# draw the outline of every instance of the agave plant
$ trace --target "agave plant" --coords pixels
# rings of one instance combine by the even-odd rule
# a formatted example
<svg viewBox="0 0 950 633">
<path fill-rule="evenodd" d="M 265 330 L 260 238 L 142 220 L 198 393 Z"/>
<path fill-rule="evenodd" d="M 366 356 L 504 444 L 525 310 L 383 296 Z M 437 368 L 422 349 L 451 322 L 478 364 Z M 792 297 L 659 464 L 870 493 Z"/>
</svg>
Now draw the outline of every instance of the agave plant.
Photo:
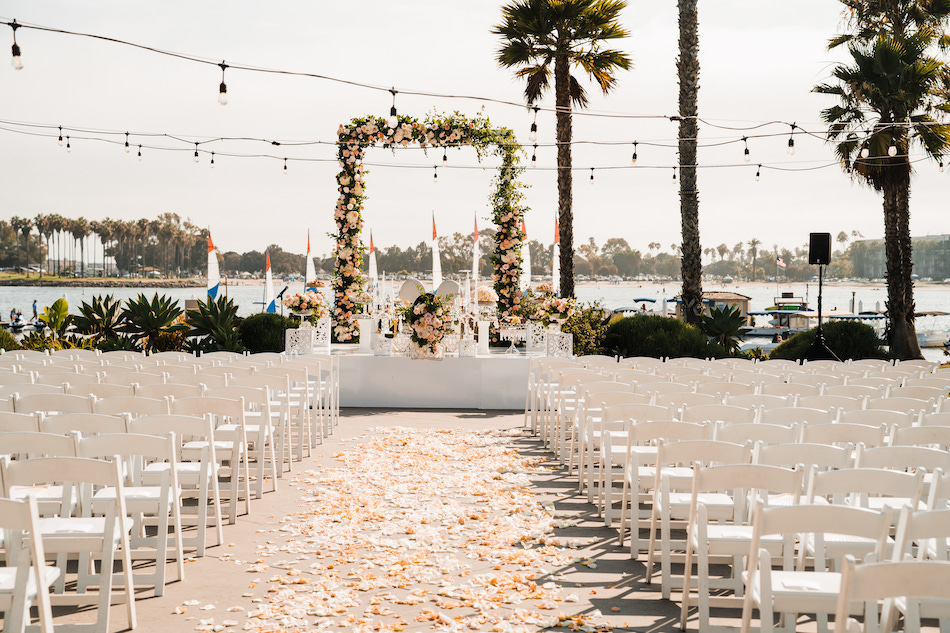
<svg viewBox="0 0 950 633">
<path fill-rule="evenodd" d="M 164 295 L 160 296 L 156 293 L 150 301 L 145 295 L 140 293 L 136 299 L 128 299 L 121 314 L 122 324 L 117 328 L 118 332 L 127 334 L 140 341 L 142 348 L 147 351 L 155 351 L 160 337 L 164 334 L 173 334 L 188 330 L 188 325 L 174 322 L 183 314 L 176 301 Z"/>
<path fill-rule="evenodd" d="M 206 302 L 199 300 L 197 310 L 187 310 L 186 317 L 191 329 L 187 333 L 187 337 L 196 339 L 191 347 L 203 351 L 226 351 L 243 352 L 245 349 L 241 342 L 237 327 L 240 320 L 237 317 L 237 307 L 230 298 L 223 296 L 216 299 L 210 299 Z"/>
<path fill-rule="evenodd" d="M 111 294 L 106 296 L 93 296 L 91 303 L 83 302 L 80 308 L 80 314 L 75 316 L 73 322 L 79 332 L 90 336 L 97 341 L 118 338 L 121 324 L 122 309 L 121 302 L 115 300 Z"/>
<path fill-rule="evenodd" d="M 722 308 L 713 308 L 708 315 L 702 315 L 702 328 L 705 334 L 724 347 L 730 354 L 734 354 L 739 348 L 739 341 L 745 321 L 738 307 L 734 306 L 726 306 Z"/>
</svg>

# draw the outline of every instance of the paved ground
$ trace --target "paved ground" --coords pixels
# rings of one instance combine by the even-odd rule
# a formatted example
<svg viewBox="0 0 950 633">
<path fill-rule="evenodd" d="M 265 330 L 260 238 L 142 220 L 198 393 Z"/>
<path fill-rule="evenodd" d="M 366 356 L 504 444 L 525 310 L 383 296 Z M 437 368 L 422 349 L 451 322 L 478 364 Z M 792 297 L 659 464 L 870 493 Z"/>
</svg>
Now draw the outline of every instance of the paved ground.
<svg viewBox="0 0 950 633">
<path fill-rule="evenodd" d="M 138 631 L 145 633 L 203 630 L 257 630 L 261 620 L 249 617 L 250 613 L 310 599 L 302 611 L 268 619 L 268 630 L 474 630 L 518 633 L 542 628 L 531 612 L 546 618 L 567 616 L 555 630 L 570 629 L 658 632 L 678 631 L 679 603 L 661 600 L 658 585 L 645 585 L 643 562 L 632 561 L 618 546 L 616 530 L 606 528 L 576 489 L 576 480 L 546 461 L 551 457 L 535 438 L 520 434 L 523 416 L 506 412 L 345 410 L 335 433 L 302 464 L 295 464 L 294 475 L 281 478 L 279 490 L 252 502 L 252 513 L 225 527 L 225 546 L 208 548 L 206 557 L 187 563 L 185 581 L 169 583 L 164 596 L 156 599 L 146 590 L 137 601 Z M 407 427 L 424 430 L 509 431 L 502 439 L 506 453 L 499 459 L 522 460 L 535 465 L 523 485 L 503 480 L 491 495 L 520 505 L 511 520 L 533 513 L 532 506 L 554 506 L 558 526 L 552 533 L 561 546 L 546 560 L 533 563 L 547 573 L 534 576 L 537 585 L 529 599 L 522 600 L 528 580 L 512 586 L 506 602 L 483 607 L 493 613 L 509 614 L 505 621 L 472 622 L 473 609 L 463 607 L 459 593 L 465 583 L 484 582 L 492 574 L 518 580 L 519 567 L 486 554 L 483 561 L 472 555 L 460 565 L 440 558 L 436 566 L 445 577 L 391 591 L 384 587 L 355 596 L 346 586 L 351 579 L 369 582 L 414 570 L 412 561 L 381 562 L 377 548 L 339 546 L 332 554 L 293 549 L 302 543 L 324 543 L 345 526 L 342 515 L 365 513 L 367 503 L 346 479 L 366 481 L 355 448 L 369 441 L 372 428 Z M 424 499 L 410 510 L 417 518 L 431 511 L 439 519 L 457 503 L 451 498 L 431 506 L 432 499 Z M 306 533 L 300 527 L 303 517 L 314 517 L 323 512 L 322 533 Z M 340 470 L 334 482 L 319 479 L 331 470 L 344 467 L 338 455 L 350 450 L 350 471 Z M 123 607 L 113 607 L 110 632 L 126 629 Z M 93 613 L 58 614 L 57 622 L 74 622 L 93 617 Z M 341 521 L 326 521 L 326 503 L 338 504 Z M 725 612 L 726 619 L 713 618 L 716 624 L 738 625 L 737 613 Z M 487 486 L 508 474 L 478 478 Z M 399 498 L 380 512 L 411 503 Z M 394 476 L 405 475 L 405 464 L 394 467 Z M 308 620 L 307 628 L 296 626 L 294 617 Z M 454 441 L 472 434 L 445 434 Z M 457 531 L 443 529 L 439 534 L 456 537 Z M 525 552 L 536 552 L 538 543 L 522 548 Z M 312 596 L 317 593 L 325 600 L 315 606 Z M 412 595 L 421 596 L 425 604 L 413 604 Z M 473 491 L 459 490 L 457 495 L 464 498 Z M 529 503 L 521 500 L 522 491 L 531 496 Z M 361 539 L 366 535 L 350 534 L 349 539 Z M 562 547 L 571 540 L 577 549 Z M 413 538 L 425 538 L 420 531 Z"/>
</svg>

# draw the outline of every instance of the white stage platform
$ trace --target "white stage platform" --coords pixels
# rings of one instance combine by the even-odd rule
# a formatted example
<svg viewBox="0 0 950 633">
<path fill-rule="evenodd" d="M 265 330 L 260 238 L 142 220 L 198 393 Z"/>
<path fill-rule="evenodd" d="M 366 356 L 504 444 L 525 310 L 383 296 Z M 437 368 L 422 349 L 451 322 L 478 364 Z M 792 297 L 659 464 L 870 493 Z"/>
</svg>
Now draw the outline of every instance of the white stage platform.
<svg viewBox="0 0 950 633">
<path fill-rule="evenodd" d="M 523 354 L 516 355 L 494 354 L 472 358 L 447 357 L 440 361 L 411 359 L 406 357 L 380 357 L 353 353 L 339 353 L 340 384 L 340 407 L 400 408 L 497 409 L 523 410 L 529 369 L 529 357 Z M 334 353 L 340 352 L 338 346 L 334 345 Z"/>
</svg>

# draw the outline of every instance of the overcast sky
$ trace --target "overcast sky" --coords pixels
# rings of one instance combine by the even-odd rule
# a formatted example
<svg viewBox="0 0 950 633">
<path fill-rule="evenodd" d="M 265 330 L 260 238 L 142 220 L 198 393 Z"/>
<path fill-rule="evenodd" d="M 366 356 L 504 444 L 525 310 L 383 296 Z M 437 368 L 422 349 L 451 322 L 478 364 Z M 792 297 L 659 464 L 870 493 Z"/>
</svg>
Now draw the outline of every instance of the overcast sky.
<svg viewBox="0 0 950 633">
<path fill-rule="evenodd" d="M 207 143 L 202 150 L 217 152 L 212 170 L 206 152 L 195 165 L 193 142 L 215 137 L 246 137 L 296 141 L 334 141 L 337 126 L 357 116 L 389 114 L 391 94 L 322 80 L 228 70 L 228 106 L 217 104 L 220 69 L 107 42 L 22 28 L 16 33 L 25 69 L 14 72 L 8 60 L 0 65 L 0 120 L 117 131 L 117 145 L 73 138 L 69 155 L 52 139 L 0 130 L 0 201 L 3 218 L 56 212 L 68 217 L 137 219 L 172 211 L 209 230 L 221 250 L 262 250 L 271 244 L 302 254 L 309 229 L 315 254 L 330 253 L 336 167 L 333 144 L 292 147 L 249 142 Z M 721 145 L 699 149 L 700 236 L 704 248 L 757 238 L 766 246 L 800 247 L 812 232 L 860 231 L 866 238 L 883 236 L 881 198 L 843 175 L 822 139 L 797 134 L 795 156 L 786 154 L 790 122 L 820 135 L 819 111 L 832 101 L 809 90 L 826 79 L 841 52 L 828 53 L 825 42 L 841 28 L 842 5 L 832 0 L 720 0 L 700 3 L 701 143 Z M 171 0 L 159 3 L 6 0 L 0 9 L 2 19 L 106 36 L 217 61 L 324 75 L 384 87 L 521 102 L 524 87 L 494 61 L 499 42 L 489 31 L 499 21 L 501 3 L 493 0 L 380 0 L 259 2 Z M 672 183 L 677 125 L 663 119 L 574 116 L 574 141 L 622 141 L 621 145 L 574 144 L 575 242 L 622 237 L 641 251 L 656 240 L 667 250 L 680 240 L 678 188 Z M 440 235 L 471 231 L 474 215 L 487 227 L 493 159 L 478 163 L 473 149 L 449 150 L 449 169 L 439 169 L 439 184 L 433 184 L 432 165 L 441 164 L 442 152 L 370 150 L 365 220 L 378 246 L 416 244 L 430 237 L 429 215 L 435 211 Z M 676 2 L 631 1 L 621 18 L 631 37 L 616 43 L 633 58 L 633 70 L 620 73 L 616 91 L 605 98 L 591 88 L 591 112 L 670 116 L 676 113 Z M 525 174 L 528 237 L 551 243 L 557 202 L 553 112 L 539 114 L 538 168 Z M 466 99 L 398 95 L 398 112 L 423 118 L 430 111 L 476 113 L 482 108 L 494 125 L 510 127 L 526 145 L 532 116 L 524 108 Z M 912 232 L 916 235 L 946 233 L 947 179 L 932 162 L 918 162 L 912 193 Z M 122 150 L 126 130 L 132 142 L 181 150 L 144 149 L 142 162 Z M 743 164 L 741 135 L 777 134 L 748 140 L 752 163 Z M 277 159 L 225 157 L 219 153 L 271 154 Z M 0 50 L 10 53 L 11 32 L 0 30 Z M 138 133 L 169 134 L 188 141 L 137 137 Z M 638 141 L 638 168 L 629 168 L 634 140 Z M 772 121 L 785 122 L 743 132 L 721 127 L 746 128 Z M 294 158 L 329 159 L 324 162 L 296 162 Z M 291 158 L 284 177 L 282 157 Z M 552 94 L 541 105 L 553 106 Z"/>
</svg>

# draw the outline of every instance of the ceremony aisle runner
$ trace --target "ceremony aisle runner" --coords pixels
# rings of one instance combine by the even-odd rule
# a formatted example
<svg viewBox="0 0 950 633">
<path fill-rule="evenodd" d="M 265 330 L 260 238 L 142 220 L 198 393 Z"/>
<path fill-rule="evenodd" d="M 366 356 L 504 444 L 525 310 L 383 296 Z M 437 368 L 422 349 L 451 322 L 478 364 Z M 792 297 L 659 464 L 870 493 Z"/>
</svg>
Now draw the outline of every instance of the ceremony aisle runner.
<svg viewBox="0 0 950 633">
<path fill-rule="evenodd" d="M 544 507 L 534 498 L 527 475 L 545 471 L 536 459 L 523 458 L 508 443 L 522 431 L 442 431 L 392 428 L 374 430 L 366 442 L 335 455 L 343 466 L 319 472 L 309 471 L 296 476 L 302 508 L 282 521 L 281 531 L 258 552 L 260 560 L 245 568 L 269 588 L 248 610 L 244 631 L 340 630 L 351 631 L 496 631 L 517 633 L 558 626 L 587 631 L 610 630 L 599 611 L 567 616 L 578 597 L 559 585 L 560 572 L 580 560 L 569 544 L 555 537 L 551 506 Z"/>
</svg>

